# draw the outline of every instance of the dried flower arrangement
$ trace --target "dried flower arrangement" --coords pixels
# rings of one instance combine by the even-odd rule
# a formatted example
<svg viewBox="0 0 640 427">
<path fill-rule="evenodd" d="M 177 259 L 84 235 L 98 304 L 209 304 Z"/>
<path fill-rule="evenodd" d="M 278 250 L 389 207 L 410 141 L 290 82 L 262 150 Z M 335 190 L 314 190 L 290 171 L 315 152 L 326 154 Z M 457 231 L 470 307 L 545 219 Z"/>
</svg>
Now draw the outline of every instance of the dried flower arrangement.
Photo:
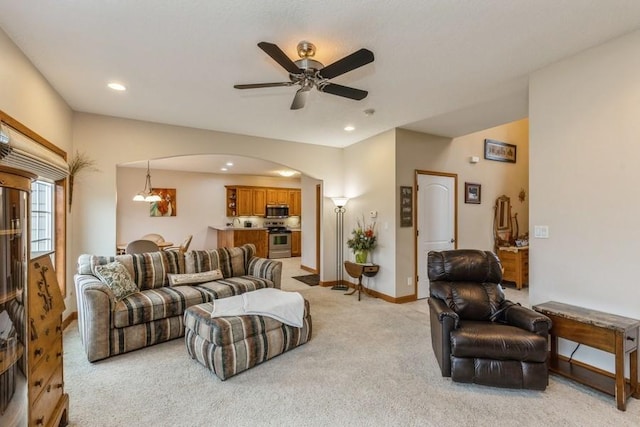
<svg viewBox="0 0 640 427">
<path fill-rule="evenodd" d="M 89 158 L 85 153 L 81 153 L 76 151 L 75 155 L 70 158 L 68 162 L 69 170 L 69 186 L 68 205 L 69 213 L 71 210 L 72 202 L 73 198 L 74 180 L 77 175 L 81 172 L 85 170 L 90 171 L 99 171 L 95 166 L 96 165 L 96 161 Z"/>
</svg>

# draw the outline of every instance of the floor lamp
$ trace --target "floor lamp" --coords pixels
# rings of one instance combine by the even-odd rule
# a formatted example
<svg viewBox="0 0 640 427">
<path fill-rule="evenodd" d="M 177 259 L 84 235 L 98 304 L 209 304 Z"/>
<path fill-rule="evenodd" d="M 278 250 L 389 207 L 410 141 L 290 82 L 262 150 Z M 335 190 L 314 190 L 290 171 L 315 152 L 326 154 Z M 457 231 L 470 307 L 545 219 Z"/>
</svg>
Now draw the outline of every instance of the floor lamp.
<svg viewBox="0 0 640 427">
<path fill-rule="evenodd" d="M 344 291 L 349 290 L 347 286 L 343 284 L 343 254 L 344 250 L 343 237 L 343 217 L 346 210 L 344 207 L 348 201 L 348 198 L 344 197 L 334 197 L 332 199 L 335 205 L 336 221 L 336 278 L 337 284 L 330 289 L 335 290 L 339 290 Z"/>
</svg>

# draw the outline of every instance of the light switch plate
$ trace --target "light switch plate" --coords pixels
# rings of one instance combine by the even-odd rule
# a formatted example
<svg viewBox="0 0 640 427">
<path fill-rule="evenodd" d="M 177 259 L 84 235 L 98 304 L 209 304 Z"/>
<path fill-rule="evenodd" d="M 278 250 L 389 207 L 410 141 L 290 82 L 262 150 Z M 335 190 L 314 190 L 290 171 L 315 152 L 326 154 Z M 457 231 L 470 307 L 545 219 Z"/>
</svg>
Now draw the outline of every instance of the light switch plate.
<svg viewBox="0 0 640 427">
<path fill-rule="evenodd" d="M 534 237 L 537 238 L 549 238 L 549 227 L 545 225 L 535 225 L 534 228 Z"/>
</svg>

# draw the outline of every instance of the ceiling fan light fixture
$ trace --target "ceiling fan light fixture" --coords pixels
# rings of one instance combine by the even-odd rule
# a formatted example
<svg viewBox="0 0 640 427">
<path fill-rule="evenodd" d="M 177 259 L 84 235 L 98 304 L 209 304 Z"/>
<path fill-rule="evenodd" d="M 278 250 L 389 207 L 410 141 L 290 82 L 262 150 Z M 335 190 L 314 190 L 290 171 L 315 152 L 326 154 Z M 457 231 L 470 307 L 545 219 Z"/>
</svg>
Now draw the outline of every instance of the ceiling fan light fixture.
<svg viewBox="0 0 640 427">
<path fill-rule="evenodd" d="M 349 87 L 329 82 L 329 80 L 363 66 L 374 61 L 374 53 L 363 48 L 332 63 L 327 66 L 311 58 L 315 53 L 315 47 L 312 43 L 305 41 L 300 42 L 297 47 L 297 51 L 301 59 L 293 61 L 275 44 L 263 41 L 258 43 L 258 47 L 261 49 L 289 73 L 289 82 L 241 84 L 233 85 L 237 89 L 250 89 L 299 85 L 290 108 L 292 110 L 297 110 L 304 107 L 308 93 L 313 87 L 322 92 L 358 101 L 363 99 L 368 95 L 367 91 Z"/>
<path fill-rule="evenodd" d="M 312 57 L 315 55 L 316 49 L 315 45 L 310 42 L 306 41 L 302 41 L 298 43 L 297 48 L 297 52 L 300 58 L 307 58 Z"/>
</svg>

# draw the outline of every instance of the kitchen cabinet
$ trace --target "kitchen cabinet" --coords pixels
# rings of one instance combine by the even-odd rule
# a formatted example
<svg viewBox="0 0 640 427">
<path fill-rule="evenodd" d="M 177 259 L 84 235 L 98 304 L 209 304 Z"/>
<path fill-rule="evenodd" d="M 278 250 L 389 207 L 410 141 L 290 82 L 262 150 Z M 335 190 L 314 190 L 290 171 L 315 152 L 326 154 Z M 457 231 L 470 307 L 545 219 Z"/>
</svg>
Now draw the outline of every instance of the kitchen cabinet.
<svg viewBox="0 0 640 427">
<path fill-rule="evenodd" d="M 268 257 L 268 235 L 266 229 L 236 228 L 231 228 L 227 229 L 217 229 L 218 241 L 218 247 L 237 247 L 250 242 L 256 246 L 256 256 L 266 258 Z"/>
<path fill-rule="evenodd" d="M 252 207 L 254 216 L 265 216 L 265 210 L 267 195 L 267 190 L 264 188 L 260 188 L 256 187 L 252 189 L 253 193 L 253 203 Z"/>
<path fill-rule="evenodd" d="M 233 187 L 226 187 L 226 197 L 225 201 L 226 207 L 226 217 L 233 217 L 237 216 L 237 188 Z"/>
<path fill-rule="evenodd" d="M 253 191 L 252 187 L 228 186 L 226 189 L 226 197 L 225 201 L 226 205 L 226 212 L 228 217 L 245 216 L 251 216 L 254 214 L 253 205 L 254 205 L 253 198 Z"/>
<path fill-rule="evenodd" d="M 298 190 L 288 190 L 288 194 L 289 216 L 301 216 L 301 190 L 297 189 Z"/>
<path fill-rule="evenodd" d="M 285 188 L 267 188 L 267 199 L 266 204 L 270 204 L 279 205 L 289 204 L 289 190 Z"/>
<path fill-rule="evenodd" d="M 292 234 L 291 245 L 291 256 L 293 257 L 297 257 L 301 256 L 301 231 L 293 230 L 291 234 Z"/>
<path fill-rule="evenodd" d="M 289 205 L 289 212 L 290 216 L 301 216 L 301 190 L 289 188 L 275 188 L 251 186 L 226 186 L 226 194 L 225 201 L 227 217 L 248 216 L 264 216 L 265 212 L 265 205 L 272 204 Z"/>
<path fill-rule="evenodd" d="M 253 203 L 253 189 L 245 187 L 237 187 L 237 216 L 251 216 L 254 214 Z"/>
</svg>

